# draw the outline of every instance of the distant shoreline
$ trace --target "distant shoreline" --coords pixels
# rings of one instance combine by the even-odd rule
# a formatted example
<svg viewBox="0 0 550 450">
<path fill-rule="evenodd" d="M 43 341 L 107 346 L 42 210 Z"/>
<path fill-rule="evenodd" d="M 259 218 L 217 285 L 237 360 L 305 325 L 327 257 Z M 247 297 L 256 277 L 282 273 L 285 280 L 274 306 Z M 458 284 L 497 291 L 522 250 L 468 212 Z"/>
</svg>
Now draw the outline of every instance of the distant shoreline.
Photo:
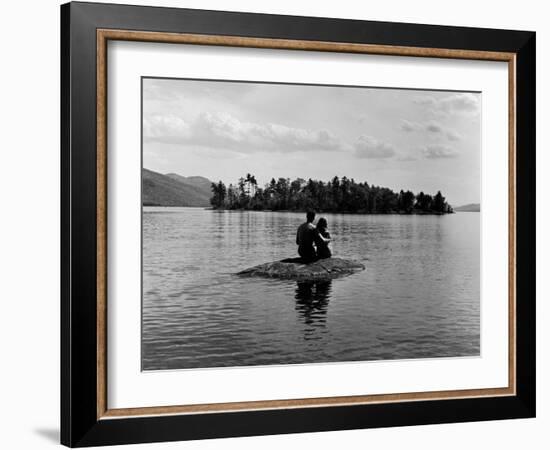
<svg viewBox="0 0 550 450">
<path fill-rule="evenodd" d="M 272 212 L 305 214 L 306 210 L 280 210 L 258 209 L 253 209 L 237 208 L 233 209 L 225 208 L 215 208 L 211 206 L 192 206 L 178 205 L 180 206 L 173 205 L 143 204 L 142 207 L 175 208 L 191 208 L 215 211 L 224 212 Z M 401 215 L 405 216 L 422 215 L 432 215 L 441 216 L 450 214 L 454 214 L 454 212 L 427 212 L 425 211 L 401 212 L 392 211 L 388 212 L 374 212 L 352 211 L 325 211 L 321 210 L 315 212 L 318 214 L 338 214 L 361 215 Z"/>
<path fill-rule="evenodd" d="M 396 211 L 380 212 L 354 211 L 340 211 L 320 210 L 316 210 L 316 214 L 339 214 L 362 215 L 441 215 L 454 214 L 454 212 L 430 212 L 418 210 L 419 211 L 405 212 L 406 211 L 400 212 Z M 308 211 L 304 210 L 281 210 L 259 209 L 250 209 L 242 208 L 238 209 L 220 208 L 214 208 L 212 207 L 207 209 L 219 211 L 244 211 L 267 212 L 285 212 L 302 213 L 304 214 Z"/>
<path fill-rule="evenodd" d="M 185 177 L 175 173 L 163 174 L 142 168 L 142 205 L 148 207 L 193 207 L 206 208 L 210 206 L 214 209 L 228 211 L 245 211 L 295 212 L 302 213 L 310 209 L 321 213 L 375 215 L 441 215 L 453 213 L 453 209 L 439 190 L 435 195 L 426 194 L 422 191 L 416 194 L 409 190 L 396 192 L 389 188 L 371 185 L 366 182 L 357 182 L 344 176 L 340 178 L 336 176 L 327 181 L 281 178 L 272 180 L 263 187 L 259 186 L 254 176 L 250 174 L 240 178 L 237 183 L 227 186 L 221 181 L 214 183 L 205 177 L 197 176 Z M 466 204 L 456 209 L 474 209 L 476 204 Z"/>
</svg>

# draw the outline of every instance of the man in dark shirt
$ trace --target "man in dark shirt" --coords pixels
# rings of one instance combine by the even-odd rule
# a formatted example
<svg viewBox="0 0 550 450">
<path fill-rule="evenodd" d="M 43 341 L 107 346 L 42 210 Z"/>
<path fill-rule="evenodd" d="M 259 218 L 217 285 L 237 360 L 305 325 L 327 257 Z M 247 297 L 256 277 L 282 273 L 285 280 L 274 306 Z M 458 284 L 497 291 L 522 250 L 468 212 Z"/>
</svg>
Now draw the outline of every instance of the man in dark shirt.
<svg viewBox="0 0 550 450">
<path fill-rule="evenodd" d="M 315 212 L 309 210 L 306 215 L 306 222 L 299 226 L 297 231 L 296 242 L 298 246 L 298 252 L 301 258 L 305 261 L 312 261 L 317 258 L 316 251 L 313 245 L 315 241 L 317 233 L 316 227 L 312 224 L 315 218 Z"/>
</svg>

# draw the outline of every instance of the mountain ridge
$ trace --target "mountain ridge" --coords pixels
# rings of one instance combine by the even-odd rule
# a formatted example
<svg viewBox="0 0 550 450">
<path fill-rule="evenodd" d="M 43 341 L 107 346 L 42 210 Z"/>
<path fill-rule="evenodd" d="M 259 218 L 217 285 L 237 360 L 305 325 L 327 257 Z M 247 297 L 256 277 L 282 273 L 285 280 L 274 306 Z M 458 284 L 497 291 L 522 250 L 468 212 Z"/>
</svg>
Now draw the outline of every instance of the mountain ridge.
<svg viewBox="0 0 550 450">
<path fill-rule="evenodd" d="M 453 207 L 454 211 L 465 212 L 480 212 L 480 204 L 478 203 L 469 203 L 471 204 L 462 205 L 457 207 Z"/>
<path fill-rule="evenodd" d="M 184 206 L 205 207 L 210 206 L 211 190 L 211 183 L 207 178 L 198 176 L 186 177 L 174 173 L 168 174 L 163 174 L 144 168 L 142 170 L 142 202 L 143 206 Z"/>
<path fill-rule="evenodd" d="M 211 194 L 211 182 L 208 178 L 201 176 L 183 176 L 179 174 L 175 173 L 167 173 L 163 175 L 183 183 L 189 185 L 199 188 L 202 190 L 207 191 Z"/>
</svg>

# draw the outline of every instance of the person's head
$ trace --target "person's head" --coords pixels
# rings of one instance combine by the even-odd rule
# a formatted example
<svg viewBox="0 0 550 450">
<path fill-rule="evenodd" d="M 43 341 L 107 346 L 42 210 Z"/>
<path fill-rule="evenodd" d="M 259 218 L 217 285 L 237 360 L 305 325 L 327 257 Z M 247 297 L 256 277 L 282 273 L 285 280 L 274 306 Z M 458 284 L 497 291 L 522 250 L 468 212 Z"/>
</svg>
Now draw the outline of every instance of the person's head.
<svg viewBox="0 0 550 450">
<path fill-rule="evenodd" d="M 318 220 L 317 224 L 317 228 L 321 229 L 325 229 L 328 228 L 328 224 L 326 219 L 323 217 L 322 217 Z"/>
<path fill-rule="evenodd" d="M 315 218 L 315 212 L 310 210 L 311 211 L 307 211 L 306 216 L 307 222 L 313 222 Z"/>
</svg>

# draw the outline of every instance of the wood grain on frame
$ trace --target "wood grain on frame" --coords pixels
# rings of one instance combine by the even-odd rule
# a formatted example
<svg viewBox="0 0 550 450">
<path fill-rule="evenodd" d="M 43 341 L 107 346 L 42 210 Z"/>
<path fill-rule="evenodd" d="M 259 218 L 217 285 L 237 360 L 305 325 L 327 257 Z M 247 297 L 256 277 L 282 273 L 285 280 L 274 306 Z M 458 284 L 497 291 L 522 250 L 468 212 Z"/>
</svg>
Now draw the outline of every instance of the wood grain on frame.
<svg viewBox="0 0 550 450">
<path fill-rule="evenodd" d="M 97 155 L 96 159 L 97 169 L 97 193 L 97 215 L 96 219 L 97 237 L 97 324 L 97 418 L 102 417 L 107 409 L 107 284 L 107 156 L 107 65 L 106 61 L 107 53 L 107 40 L 102 37 L 101 33 L 97 33 L 97 143 Z"/>
<path fill-rule="evenodd" d="M 509 91 L 508 96 L 509 107 L 508 122 L 509 155 L 508 170 L 508 215 L 509 219 L 508 230 L 508 240 L 509 250 L 508 255 L 509 299 L 509 316 L 508 329 L 509 337 L 508 341 L 509 347 L 509 387 L 513 390 L 513 394 L 516 395 L 516 382 L 515 378 L 516 370 L 516 259 L 516 56 L 514 55 L 508 62 L 508 87 Z"/>
<path fill-rule="evenodd" d="M 97 29 L 97 36 L 97 340 L 97 419 L 109 419 L 132 416 L 144 416 L 174 414 L 189 414 L 274 409 L 300 408 L 431 400 L 509 396 L 516 395 L 516 169 L 515 165 L 516 149 L 515 137 L 516 121 L 516 53 L 469 50 L 396 46 L 333 42 L 307 41 L 229 36 L 170 33 L 106 29 Z M 509 377 L 508 387 L 499 388 L 400 393 L 373 395 L 253 401 L 239 402 L 109 409 L 107 402 L 107 271 L 107 114 L 107 40 L 113 40 L 258 48 L 371 54 L 399 56 L 499 61 L 508 62 L 509 82 L 509 230 L 508 238 L 509 250 Z"/>
</svg>

